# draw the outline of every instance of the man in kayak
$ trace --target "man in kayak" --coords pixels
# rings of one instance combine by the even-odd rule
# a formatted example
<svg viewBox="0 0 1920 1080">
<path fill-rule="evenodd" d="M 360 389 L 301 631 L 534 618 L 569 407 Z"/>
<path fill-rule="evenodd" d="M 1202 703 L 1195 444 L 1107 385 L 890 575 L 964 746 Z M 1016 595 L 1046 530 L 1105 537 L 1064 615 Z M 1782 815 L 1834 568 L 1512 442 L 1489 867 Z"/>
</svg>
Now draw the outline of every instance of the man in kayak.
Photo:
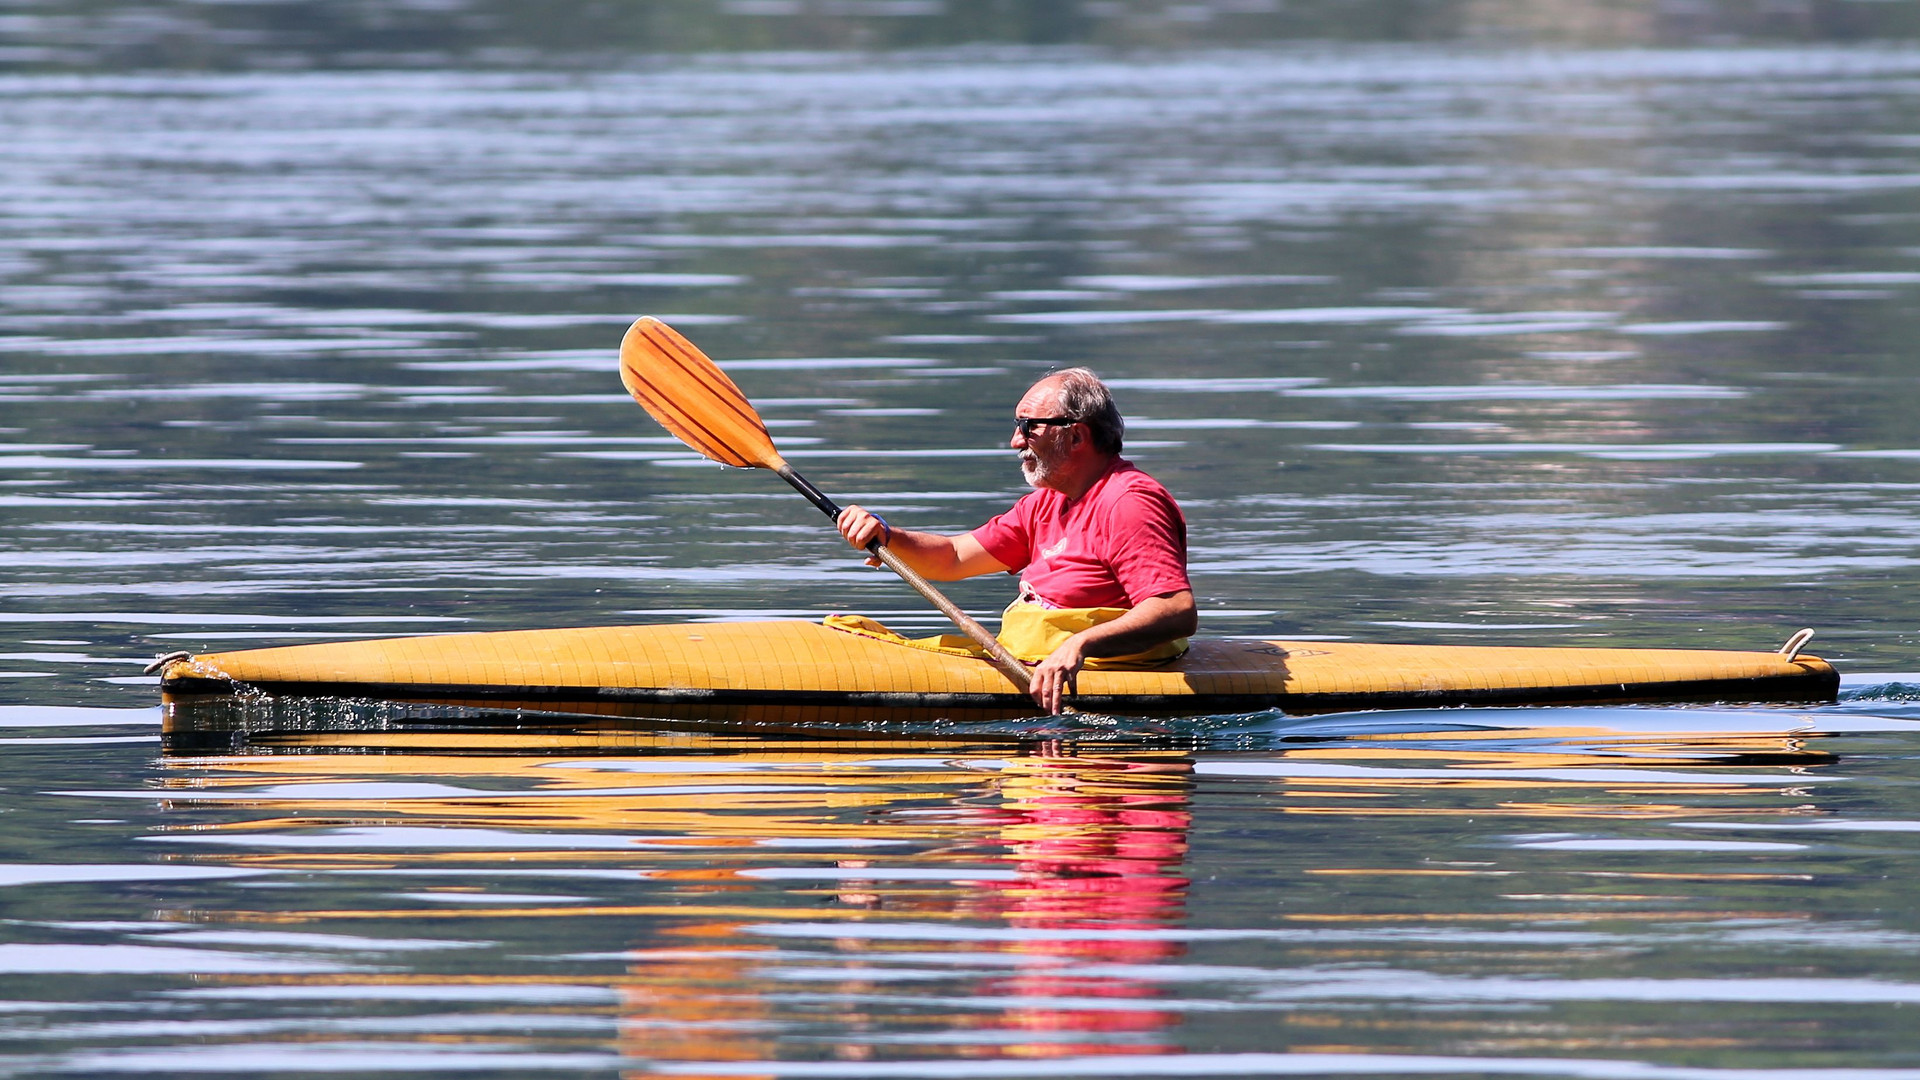
<svg viewBox="0 0 1920 1080">
<path fill-rule="evenodd" d="M 1089 663 L 1152 663 L 1180 655 L 1197 626 L 1197 610 L 1186 572 L 1186 523 L 1179 506 L 1163 486 L 1120 456 L 1125 424 L 1106 386 L 1089 369 L 1074 368 L 1047 376 L 1032 386 L 1017 404 L 1011 443 L 1032 491 L 1004 513 L 968 533 L 949 536 L 895 528 L 859 506 L 846 506 L 838 520 L 840 531 L 856 549 L 877 540 L 928 579 L 952 580 L 996 572 L 1021 571 L 1021 594 L 1005 613 L 1000 640 L 1016 655 L 1033 662 L 1032 697 L 1052 714 L 1058 712 L 1079 671 Z"/>
</svg>

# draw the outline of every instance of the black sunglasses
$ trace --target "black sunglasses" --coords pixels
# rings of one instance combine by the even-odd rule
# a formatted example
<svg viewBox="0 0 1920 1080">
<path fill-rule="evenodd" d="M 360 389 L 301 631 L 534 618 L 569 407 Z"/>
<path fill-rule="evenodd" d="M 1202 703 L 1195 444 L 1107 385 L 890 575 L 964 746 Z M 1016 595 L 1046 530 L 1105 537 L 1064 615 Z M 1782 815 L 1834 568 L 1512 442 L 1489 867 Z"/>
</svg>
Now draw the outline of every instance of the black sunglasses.
<svg viewBox="0 0 1920 1080">
<path fill-rule="evenodd" d="M 1015 428 L 1023 438 L 1029 438 L 1033 433 L 1033 428 L 1037 426 L 1070 426 L 1083 421 L 1067 417 L 1015 417 L 1014 422 Z"/>
</svg>

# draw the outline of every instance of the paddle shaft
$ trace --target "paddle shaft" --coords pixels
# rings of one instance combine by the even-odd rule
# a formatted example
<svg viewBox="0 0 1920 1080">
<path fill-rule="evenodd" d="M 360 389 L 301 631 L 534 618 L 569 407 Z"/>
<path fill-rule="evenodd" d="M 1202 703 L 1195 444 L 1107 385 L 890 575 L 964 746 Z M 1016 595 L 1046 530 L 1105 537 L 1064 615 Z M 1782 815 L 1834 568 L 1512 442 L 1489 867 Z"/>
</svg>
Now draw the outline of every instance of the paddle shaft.
<svg viewBox="0 0 1920 1080">
<path fill-rule="evenodd" d="M 982 625 L 961 609 L 916 571 L 878 541 L 873 541 L 866 549 L 942 612 L 971 639 L 986 651 L 991 662 L 1024 693 L 1031 691 L 1031 675 L 1025 665 L 1011 654 Z M 842 510 L 836 503 L 785 463 L 773 470 L 836 523 Z"/>
</svg>

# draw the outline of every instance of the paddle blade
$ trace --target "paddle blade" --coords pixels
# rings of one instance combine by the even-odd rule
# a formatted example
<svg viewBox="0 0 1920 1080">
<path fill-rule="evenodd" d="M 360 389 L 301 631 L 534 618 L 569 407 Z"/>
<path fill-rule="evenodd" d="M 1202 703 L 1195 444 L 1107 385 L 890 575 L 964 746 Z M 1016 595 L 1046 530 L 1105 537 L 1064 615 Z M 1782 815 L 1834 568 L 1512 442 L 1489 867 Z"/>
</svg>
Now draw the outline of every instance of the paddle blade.
<svg viewBox="0 0 1920 1080">
<path fill-rule="evenodd" d="M 728 376 L 690 341 L 658 319 L 649 316 L 638 319 L 627 332 L 621 346 L 621 379 L 627 390 L 665 430 L 708 458 L 732 466 L 777 469 L 784 465 L 759 415 Z"/>
</svg>

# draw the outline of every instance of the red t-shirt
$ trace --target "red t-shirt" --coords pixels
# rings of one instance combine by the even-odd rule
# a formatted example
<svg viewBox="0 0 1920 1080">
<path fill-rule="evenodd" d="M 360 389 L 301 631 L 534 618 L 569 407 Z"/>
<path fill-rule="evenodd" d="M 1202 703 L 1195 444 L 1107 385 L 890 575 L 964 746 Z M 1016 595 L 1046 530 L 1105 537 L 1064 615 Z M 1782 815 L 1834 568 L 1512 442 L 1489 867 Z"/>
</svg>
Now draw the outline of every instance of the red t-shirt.
<svg viewBox="0 0 1920 1080">
<path fill-rule="evenodd" d="M 1187 538 L 1185 518 L 1174 499 L 1162 485 L 1127 461 L 1118 459 L 1079 500 L 1071 502 L 1053 489 L 1037 489 L 970 534 L 999 562 L 1021 572 L 1022 589 L 1050 607 L 1132 607 L 1149 598 L 1190 589 L 1186 571 Z"/>
</svg>

